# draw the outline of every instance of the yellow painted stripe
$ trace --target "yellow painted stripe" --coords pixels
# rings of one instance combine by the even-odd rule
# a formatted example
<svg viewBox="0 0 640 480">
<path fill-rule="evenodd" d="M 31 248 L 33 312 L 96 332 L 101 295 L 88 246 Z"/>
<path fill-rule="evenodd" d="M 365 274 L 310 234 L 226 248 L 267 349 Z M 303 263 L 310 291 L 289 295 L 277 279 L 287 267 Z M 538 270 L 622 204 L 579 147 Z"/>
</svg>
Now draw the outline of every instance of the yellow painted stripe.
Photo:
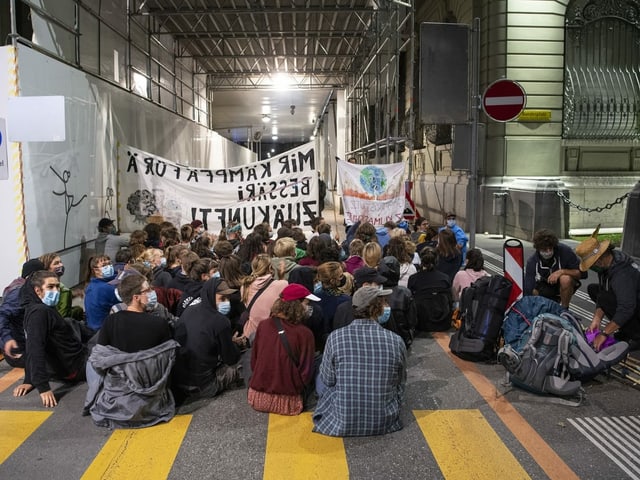
<svg viewBox="0 0 640 480">
<path fill-rule="evenodd" d="M 439 345 L 448 355 L 473 386 L 543 470 L 551 480 L 579 480 L 579 478 L 562 459 L 544 440 L 503 395 L 498 395 L 494 384 L 482 374 L 474 364 L 463 360 L 450 353 L 449 346 L 450 336 L 445 333 L 434 333 L 433 336 Z"/>
<path fill-rule="evenodd" d="M 24 369 L 18 368 L 14 368 L 0 378 L 0 392 L 2 392 L 11 386 L 24 376 Z"/>
<path fill-rule="evenodd" d="M 0 465 L 33 433 L 53 412 L 35 411 L 0 411 L 0 424 L 2 427 L 2 441 L 0 441 Z"/>
<path fill-rule="evenodd" d="M 513 455 L 506 447 L 479 410 L 440 410 L 436 411 L 414 411 L 417 422 L 446 480 L 472 479 L 477 480 L 493 480 L 497 478 L 520 479 L 529 479 L 530 477 Z"/>
<path fill-rule="evenodd" d="M 265 459 L 264 480 L 284 479 L 288 480 L 303 479 L 325 479 L 329 477 L 333 480 L 349 479 L 349 474 L 346 455 L 342 438 L 330 437 L 312 432 L 313 425 L 311 413 L 303 413 L 297 416 L 283 416 L 270 414 Z"/>
<path fill-rule="evenodd" d="M 101 479 L 115 479 L 119 480 L 136 479 L 160 479 L 167 478 L 184 437 L 192 419 L 191 415 L 175 416 L 170 422 L 146 428 L 138 429 L 127 429 L 115 430 L 105 445 L 81 478 L 86 480 Z"/>
</svg>

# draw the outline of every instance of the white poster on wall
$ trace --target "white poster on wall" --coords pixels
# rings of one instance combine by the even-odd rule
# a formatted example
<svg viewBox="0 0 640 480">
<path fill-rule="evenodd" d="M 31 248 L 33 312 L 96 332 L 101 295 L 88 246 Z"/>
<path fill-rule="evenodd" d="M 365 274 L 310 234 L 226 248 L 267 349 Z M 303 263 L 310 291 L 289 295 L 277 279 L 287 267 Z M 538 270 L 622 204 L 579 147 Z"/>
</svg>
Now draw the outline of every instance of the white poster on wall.
<svg viewBox="0 0 640 480">
<path fill-rule="evenodd" d="M 8 152 L 7 143 L 6 126 L 6 122 L 4 118 L 0 118 L 0 180 L 8 180 L 9 175 L 8 166 Z"/>
<path fill-rule="evenodd" d="M 344 218 L 348 226 L 358 222 L 368 222 L 376 226 L 381 226 L 388 221 L 398 222 L 402 220 L 405 203 L 404 172 L 404 163 L 381 165 L 356 165 L 338 159 L 338 175 L 344 208 Z"/>
<path fill-rule="evenodd" d="M 294 219 L 301 225 L 309 225 L 312 218 L 318 214 L 318 177 L 313 143 L 309 143 L 268 160 L 232 168 L 210 169 L 189 167 L 130 146 L 121 147 L 118 160 L 120 209 L 119 214 L 119 228 L 124 231 L 139 229 L 145 225 L 149 216 L 159 214 L 178 227 L 199 218 L 207 230 L 215 232 L 233 222 L 239 222 L 245 231 L 251 231 L 258 223 L 267 222 L 275 229 L 280 227 L 285 220 Z"/>
</svg>

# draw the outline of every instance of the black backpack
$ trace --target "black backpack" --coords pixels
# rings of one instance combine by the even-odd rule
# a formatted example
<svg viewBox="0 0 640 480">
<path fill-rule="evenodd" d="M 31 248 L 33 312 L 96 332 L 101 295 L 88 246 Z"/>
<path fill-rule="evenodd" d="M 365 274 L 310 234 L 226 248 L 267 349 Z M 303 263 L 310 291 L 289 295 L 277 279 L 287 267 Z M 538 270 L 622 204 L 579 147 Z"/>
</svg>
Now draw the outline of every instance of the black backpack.
<svg viewBox="0 0 640 480">
<path fill-rule="evenodd" d="M 495 358 L 502 325 L 512 286 L 512 282 L 501 275 L 494 275 L 490 277 L 482 277 L 462 291 L 459 308 L 462 316 L 462 326 L 451 338 L 449 346 L 451 352 L 463 359 L 476 362 L 489 360 Z"/>
</svg>

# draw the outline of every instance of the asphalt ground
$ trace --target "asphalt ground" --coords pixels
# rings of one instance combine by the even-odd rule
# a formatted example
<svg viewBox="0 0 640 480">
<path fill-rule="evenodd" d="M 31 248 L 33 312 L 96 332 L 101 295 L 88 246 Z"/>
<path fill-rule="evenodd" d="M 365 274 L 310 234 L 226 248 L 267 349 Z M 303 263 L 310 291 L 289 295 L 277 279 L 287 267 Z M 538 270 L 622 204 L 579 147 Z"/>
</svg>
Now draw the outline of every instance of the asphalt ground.
<svg viewBox="0 0 640 480">
<path fill-rule="evenodd" d="M 450 333 L 420 334 L 409 351 L 406 401 L 402 414 L 404 429 L 386 436 L 336 439 L 312 433 L 309 412 L 297 417 L 284 417 L 256 412 L 247 404 L 245 388 L 226 392 L 187 415 L 177 415 L 171 423 L 146 429 L 112 431 L 94 426 L 90 418 L 80 416 L 87 385 L 81 384 L 70 388 L 54 383 L 59 403 L 54 409 L 43 408 L 36 392 L 21 398 L 13 398 L 10 391 L 20 382 L 20 373 L 0 361 L 0 478 L 46 479 L 105 478 L 129 479 L 259 479 L 263 478 L 302 479 L 441 479 L 552 478 L 611 479 L 640 478 L 640 415 L 637 388 L 612 375 L 600 375 L 583 386 L 586 394 L 580 406 L 560 405 L 549 399 L 504 385 L 504 368 L 496 363 L 467 363 L 450 354 L 447 347 Z M 478 234 L 476 244 L 484 253 L 489 273 L 502 273 L 502 237 Z M 588 322 L 593 306 L 582 291 L 575 296 L 571 309 Z M 525 259 L 532 246 L 525 242 Z"/>
</svg>

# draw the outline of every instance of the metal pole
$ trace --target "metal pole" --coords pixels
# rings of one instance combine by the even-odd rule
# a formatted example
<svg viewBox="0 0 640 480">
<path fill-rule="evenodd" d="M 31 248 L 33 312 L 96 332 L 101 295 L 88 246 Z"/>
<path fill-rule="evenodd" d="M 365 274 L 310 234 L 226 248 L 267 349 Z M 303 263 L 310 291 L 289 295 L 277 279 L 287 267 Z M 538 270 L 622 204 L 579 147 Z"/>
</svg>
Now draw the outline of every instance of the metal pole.
<svg viewBox="0 0 640 480">
<path fill-rule="evenodd" d="M 475 248 L 475 243 L 478 189 L 478 138 L 479 100 L 480 34 L 480 19 L 476 17 L 473 22 L 471 41 L 472 53 L 471 86 L 472 90 L 471 101 L 471 153 L 469 183 L 469 204 L 467 210 L 467 216 L 469 220 L 469 248 Z"/>
<path fill-rule="evenodd" d="M 17 30 L 16 11 L 16 7 L 15 0 L 10 0 L 10 9 L 11 39 L 12 47 L 17 48 L 17 40 L 18 34 Z"/>
</svg>

